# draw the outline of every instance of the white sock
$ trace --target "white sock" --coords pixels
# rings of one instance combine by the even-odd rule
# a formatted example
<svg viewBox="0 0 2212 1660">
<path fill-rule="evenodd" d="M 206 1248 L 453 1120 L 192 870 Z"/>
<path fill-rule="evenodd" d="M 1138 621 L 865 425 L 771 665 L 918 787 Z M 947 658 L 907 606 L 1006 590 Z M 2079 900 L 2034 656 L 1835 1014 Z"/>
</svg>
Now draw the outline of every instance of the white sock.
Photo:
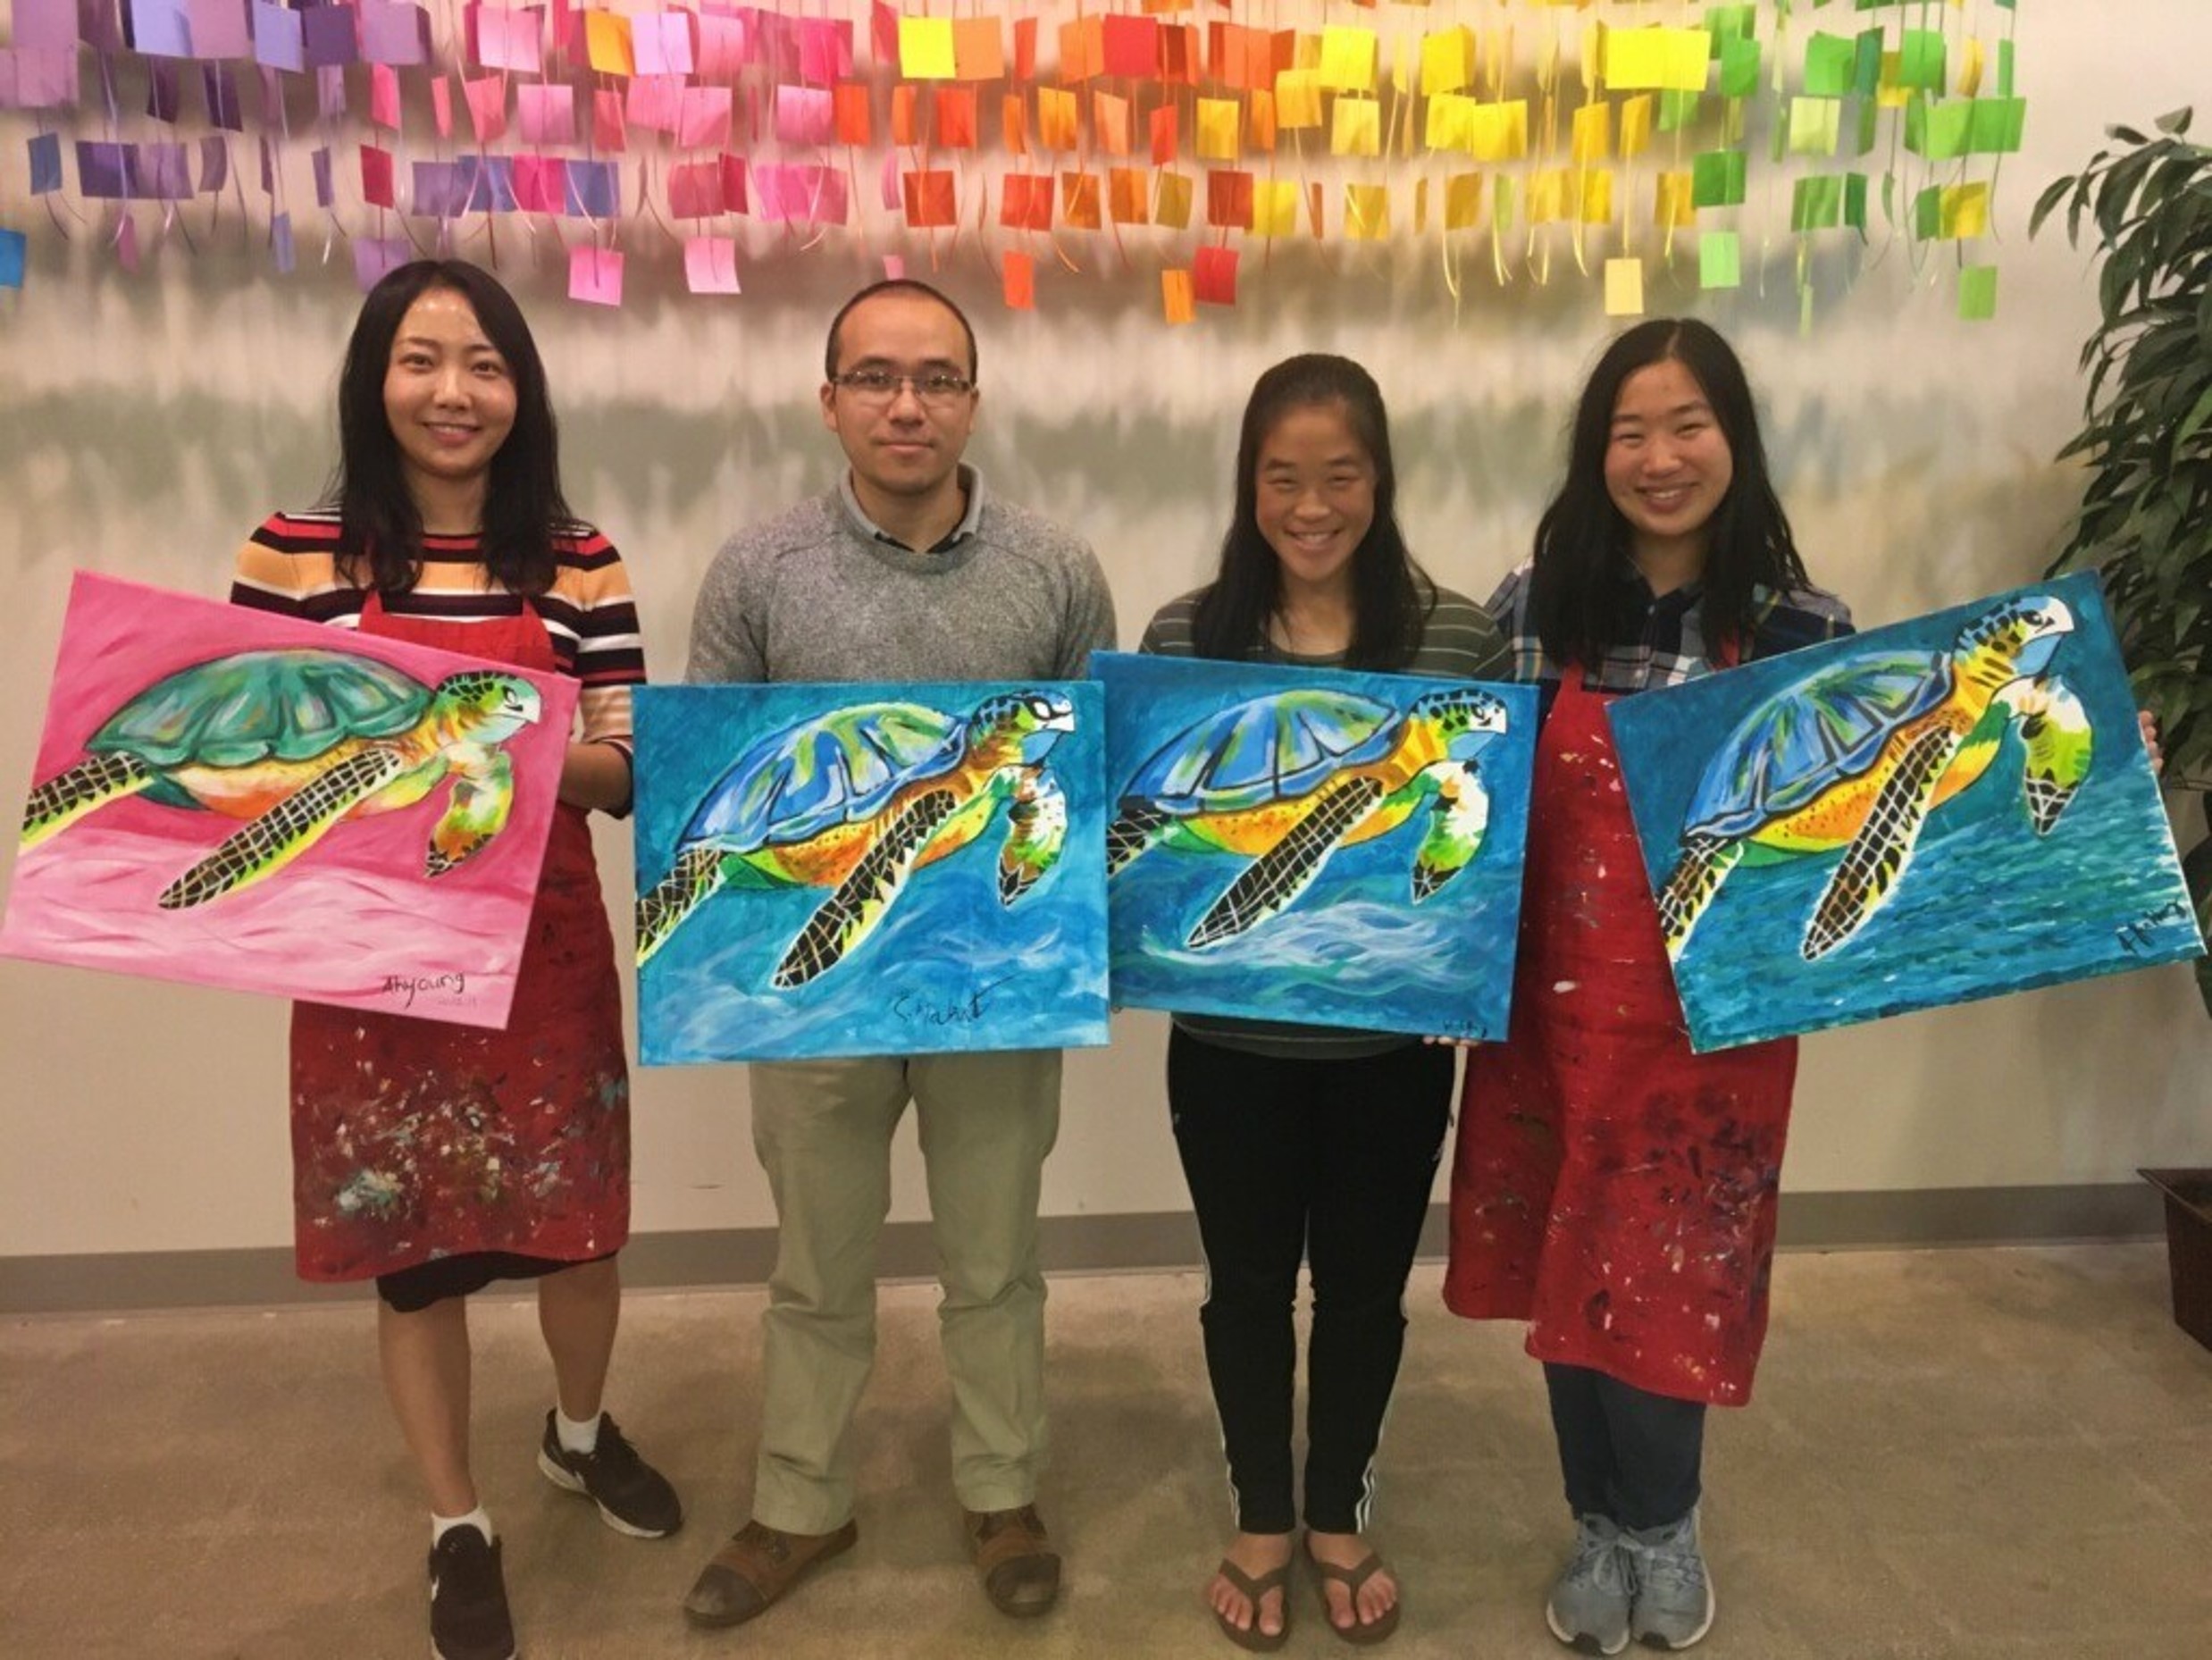
<svg viewBox="0 0 2212 1660">
<path fill-rule="evenodd" d="M 488 1543 L 495 1541 L 497 1537 L 487 1511 L 481 1505 L 464 1515 L 445 1517 L 432 1513 L 433 1547 L 448 1530 L 465 1526 L 472 1526 L 477 1529 Z"/>
<path fill-rule="evenodd" d="M 557 1442 L 564 1451 L 586 1455 L 595 1451 L 603 1412 L 595 1413 L 590 1420 L 582 1421 L 572 1421 L 556 1406 L 554 1421 Z"/>
</svg>

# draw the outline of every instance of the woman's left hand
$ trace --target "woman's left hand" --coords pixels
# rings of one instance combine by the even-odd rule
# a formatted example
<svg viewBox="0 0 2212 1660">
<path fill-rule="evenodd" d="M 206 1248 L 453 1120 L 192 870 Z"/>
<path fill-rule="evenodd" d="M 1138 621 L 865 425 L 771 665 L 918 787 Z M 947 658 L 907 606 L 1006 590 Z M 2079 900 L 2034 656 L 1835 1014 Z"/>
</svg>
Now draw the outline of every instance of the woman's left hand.
<svg viewBox="0 0 2212 1660">
<path fill-rule="evenodd" d="M 2154 714 L 2149 709 L 2138 709 L 2139 725 L 2144 746 L 2149 755 L 2154 774 L 2161 773 L 2164 766 L 2164 755 L 2159 741 L 2158 722 Z"/>
<path fill-rule="evenodd" d="M 603 741 L 569 742 L 566 749 L 557 796 L 563 804 L 585 809 L 616 812 L 624 809 L 631 801 L 632 779 L 630 758 L 619 745 Z"/>
</svg>

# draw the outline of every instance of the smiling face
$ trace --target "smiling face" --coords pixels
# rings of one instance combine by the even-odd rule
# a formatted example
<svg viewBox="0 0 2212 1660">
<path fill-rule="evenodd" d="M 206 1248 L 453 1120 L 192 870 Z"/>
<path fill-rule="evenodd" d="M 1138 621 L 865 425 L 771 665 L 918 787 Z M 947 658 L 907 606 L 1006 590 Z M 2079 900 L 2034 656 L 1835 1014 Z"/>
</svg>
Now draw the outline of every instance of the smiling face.
<svg viewBox="0 0 2212 1660">
<path fill-rule="evenodd" d="M 1709 535 L 1709 524 L 1734 480 L 1731 451 L 1704 390 L 1682 362 L 1668 357 L 1635 372 L 1623 381 L 1613 409 L 1604 465 L 1606 492 L 1630 528 L 1633 549 L 1640 565 L 1692 553 L 1701 563 Z"/>
<path fill-rule="evenodd" d="M 965 333 L 959 318 L 943 304 L 924 293 L 893 290 L 868 298 L 847 312 L 838 331 L 836 374 L 872 370 L 903 378 L 887 399 L 825 381 L 820 393 L 825 425 L 836 435 L 851 466 L 854 487 L 862 505 L 879 524 L 890 522 L 893 504 L 908 508 L 957 490 L 956 469 L 974 426 L 979 396 L 973 389 L 954 396 L 921 396 L 919 383 L 931 374 L 968 377 L 973 373 Z"/>
<path fill-rule="evenodd" d="M 1351 591 L 1353 558 L 1374 523 L 1377 472 L 1374 461 L 1354 432 L 1343 403 L 1335 401 L 1293 407 L 1274 424 L 1260 445 L 1255 471 L 1255 517 L 1259 531 L 1280 562 L 1284 588 L 1338 594 Z"/>
<path fill-rule="evenodd" d="M 516 393 L 507 364 L 486 335 L 467 298 L 450 289 L 428 289 L 408 307 L 393 339 L 383 385 L 384 411 L 399 451 L 403 478 L 431 523 L 432 505 L 473 490 L 479 507 L 492 461 L 515 423 Z M 433 528 L 473 530 L 473 524 Z"/>
</svg>

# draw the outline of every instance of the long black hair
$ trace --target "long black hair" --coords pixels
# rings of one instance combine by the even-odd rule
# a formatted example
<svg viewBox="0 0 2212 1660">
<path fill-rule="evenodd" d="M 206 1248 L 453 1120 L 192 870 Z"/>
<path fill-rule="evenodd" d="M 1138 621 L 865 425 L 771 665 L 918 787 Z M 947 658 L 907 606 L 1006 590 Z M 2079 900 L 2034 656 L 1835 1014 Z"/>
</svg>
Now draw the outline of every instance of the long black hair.
<svg viewBox="0 0 2212 1660">
<path fill-rule="evenodd" d="M 1196 600 L 1192 623 L 1194 649 L 1201 657 L 1243 659 L 1261 645 L 1282 600 L 1281 564 L 1258 526 L 1257 507 L 1261 449 L 1279 422 L 1295 409 L 1337 405 L 1375 471 L 1373 519 L 1350 561 L 1354 631 L 1345 661 L 1351 667 L 1386 669 L 1403 667 L 1418 654 L 1428 616 L 1437 604 L 1434 586 L 1412 559 L 1395 515 L 1395 482 L 1385 405 L 1378 385 L 1363 366 L 1337 355 L 1309 354 L 1291 357 L 1265 371 L 1254 384 L 1244 415 L 1236 461 L 1234 516 L 1223 540 L 1216 578 Z"/>
<path fill-rule="evenodd" d="M 421 574 L 423 533 L 420 511 L 406 483 L 398 446 L 385 408 L 384 390 L 394 340 L 409 308 L 428 290 L 450 289 L 469 302 L 485 335 L 505 361 L 516 399 L 513 427 L 491 459 L 482 529 L 482 559 L 493 581 L 512 592 L 540 595 L 551 586 L 557 569 L 553 537 L 575 523 L 563 496 L 558 474 L 557 432 L 541 360 L 520 309 L 502 284 L 476 265 L 456 260 L 410 262 L 389 272 L 368 293 L 350 338 L 339 384 L 339 457 L 323 499 L 342 518 L 337 565 L 340 580 L 397 594 L 412 589 Z"/>
<path fill-rule="evenodd" d="M 1784 511 L 1773 490 L 1747 378 L 1735 353 L 1718 331 L 1696 319 L 1652 319 L 1621 333 L 1602 354 L 1584 390 L 1572 423 L 1566 479 L 1537 527 L 1529 602 L 1529 620 L 1552 661 L 1594 666 L 1630 633 L 1633 588 L 1623 580 L 1631 553 L 1631 529 L 1608 494 L 1604 473 L 1613 415 L 1623 385 L 1633 373 L 1663 361 L 1679 361 L 1701 388 L 1730 452 L 1733 482 L 1711 518 L 1701 599 L 1702 633 L 1709 646 L 1731 637 L 1747 641 L 1755 618 L 1754 584 L 1783 591 L 1810 586 Z"/>
</svg>

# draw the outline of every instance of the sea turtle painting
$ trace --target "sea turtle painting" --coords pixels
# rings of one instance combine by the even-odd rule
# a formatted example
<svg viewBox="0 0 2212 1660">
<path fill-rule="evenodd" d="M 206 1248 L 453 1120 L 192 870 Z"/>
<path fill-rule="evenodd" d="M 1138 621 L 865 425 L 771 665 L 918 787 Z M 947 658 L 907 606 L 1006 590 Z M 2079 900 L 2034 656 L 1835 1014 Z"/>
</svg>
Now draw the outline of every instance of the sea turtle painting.
<svg viewBox="0 0 2212 1660">
<path fill-rule="evenodd" d="M 1744 717 L 1706 765 L 1681 826 L 1680 855 L 1660 893 L 1659 908 L 1669 956 L 1679 960 L 1730 870 L 1844 850 L 1809 918 L 1799 948 L 1806 961 L 1819 960 L 1853 939 L 1896 891 L 1931 814 L 1987 775 L 2011 730 L 2021 740 L 2023 798 L 2028 822 L 2038 837 L 2050 833 L 2090 773 L 2095 737 L 2082 701 L 2049 666 L 2076 623 L 2065 602 L 2033 592 L 1992 604 L 1962 627 L 1949 650 L 1885 651 L 1849 658 L 1780 690 Z"/>
<path fill-rule="evenodd" d="M 1046 766 L 1053 745 L 1076 728 L 1074 705 L 1057 691 L 1025 690 L 988 695 L 962 715 L 903 700 L 848 706 L 775 731 L 749 746 L 706 792 L 677 839 L 671 868 L 637 902 L 637 960 L 644 966 L 697 909 L 723 889 L 821 888 L 830 891 L 781 956 L 770 981 L 778 991 L 802 987 L 836 967 L 873 934 L 917 872 L 976 841 L 1004 809 L 1007 829 L 997 862 L 996 888 L 1001 905 L 1012 906 L 1037 887 L 1059 860 L 1068 834 L 1067 798 Z"/>
<path fill-rule="evenodd" d="M 1411 893 L 1416 902 L 1434 895 L 1473 860 L 1487 832 L 1490 803 L 1473 759 L 1507 726 L 1505 704 L 1478 687 L 1458 686 L 1421 693 L 1402 708 L 1345 688 L 1312 685 L 1257 696 L 1199 719 L 1159 747 L 1122 785 L 1108 841 L 1109 877 L 1155 849 L 1236 857 L 1250 861 L 1189 929 L 1186 943 L 1194 951 L 1222 946 L 1293 907 L 1338 849 L 1386 835 L 1418 815 L 1423 832 L 1412 857 Z"/>
<path fill-rule="evenodd" d="M 344 820 L 413 806 L 450 777 L 450 800 L 430 836 L 424 874 L 438 877 L 479 854 L 504 827 L 513 805 L 513 763 L 499 745 L 541 717 L 540 694 L 522 676 L 487 669 L 457 673 L 429 686 L 390 665 L 345 650 L 306 648 L 234 652 L 176 671 L 128 699 L 83 744 L 88 757 L 32 789 L 20 836 L 28 850 L 107 804 L 130 796 L 248 821 L 163 891 L 157 904 L 171 911 L 202 905 L 276 874 Z"/>
</svg>

